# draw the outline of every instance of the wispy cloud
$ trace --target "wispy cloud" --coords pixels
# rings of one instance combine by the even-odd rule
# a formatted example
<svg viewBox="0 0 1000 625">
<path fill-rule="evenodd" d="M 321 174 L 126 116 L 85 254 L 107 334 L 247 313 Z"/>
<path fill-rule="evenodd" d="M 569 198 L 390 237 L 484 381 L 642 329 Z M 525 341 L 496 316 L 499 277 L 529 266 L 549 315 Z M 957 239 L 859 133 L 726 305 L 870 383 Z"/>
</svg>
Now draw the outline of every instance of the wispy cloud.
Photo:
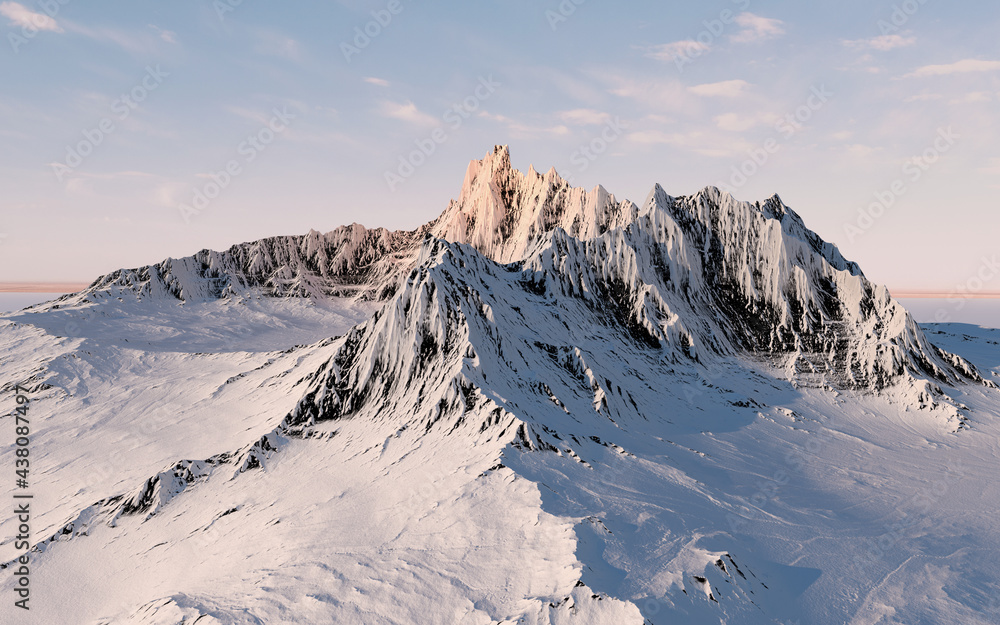
<svg viewBox="0 0 1000 625">
<path fill-rule="evenodd" d="M 981 168 L 977 169 L 978 172 L 990 175 L 995 175 L 1000 176 L 1000 158 L 990 158 L 986 166 Z"/>
<path fill-rule="evenodd" d="M 513 132 L 526 136 L 537 136 L 541 134 L 564 135 L 569 134 L 570 131 L 568 127 L 562 124 L 554 126 L 536 126 L 524 123 L 503 115 L 490 113 L 487 111 L 480 111 L 477 116 L 483 118 L 505 125 Z"/>
<path fill-rule="evenodd" d="M 784 22 L 780 20 L 762 17 L 746 11 L 736 16 L 735 21 L 742 29 L 729 38 L 734 43 L 755 43 L 778 37 L 785 33 Z"/>
<path fill-rule="evenodd" d="M 419 110 L 417 106 L 411 101 L 407 101 L 403 103 L 398 103 L 390 101 L 382 101 L 379 106 L 379 113 L 383 116 L 422 126 L 434 126 L 440 124 L 440 120 L 430 115 Z"/>
<path fill-rule="evenodd" d="M 252 124 L 261 126 L 266 125 L 269 118 L 267 114 L 259 110 L 249 109 L 237 106 L 227 106 L 226 110 L 236 116 L 252 123 Z"/>
<path fill-rule="evenodd" d="M 881 148 L 858 143 L 845 146 L 844 149 L 849 156 L 856 159 L 864 159 L 880 151 Z"/>
<path fill-rule="evenodd" d="M 592 109 L 585 109 L 576 109 L 560 112 L 558 115 L 560 120 L 567 124 L 576 125 L 599 125 L 607 123 L 611 118 L 610 114 Z"/>
<path fill-rule="evenodd" d="M 41 31 L 64 32 L 63 30 L 52 17 L 39 13 L 33 11 L 23 5 L 16 2 L 4 2 L 0 4 L 0 15 L 6 17 L 11 25 L 22 28 L 35 28 Z"/>
<path fill-rule="evenodd" d="M 930 93 L 924 93 L 922 94 L 918 94 L 905 98 L 904 102 L 910 103 L 911 102 L 922 102 L 939 100 L 943 98 L 942 94 Z"/>
<path fill-rule="evenodd" d="M 594 77 L 606 85 L 608 92 L 616 96 L 631 100 L 643 107 L 646 114 L 673 114 L 698 115 L 703 110 L 703 104 L 698 97 L 688 91 L 686 86 L 674 79 L 635 77 L 626 75 L 622 72 L 602 74 Z"/>
<path fill-rule="evenodd" d="M 150 186 L 155 186 L 158 181 L 164 179 L 160 175 L 151 173 L 131 170 L 113 172 L 95 173 L 77 171 L 70 177 L 66 179 L 65 189 L 68 194 L 77 196 L 98 198 L 120 196 L 123 189 L 141 189 L 144 194 L 148 194 Z"/>
<path fill-rule="evenodd" d="M 894 49 L 911 46 L 916 44 L 916 37 L 896 34 L 889 34 L 866 39 L 850 40 L 842 40 L 843 45 L 850 48 L 860 50 L 865 50 L 888 51 Z"/>
<path fill-rule="evenodd" d="M 688 90 L 696 95 L 707 97 L 737 97 L 743 95 L 747 87 L 751 86 L 745 80 L 732 80 L 705 84 L 689 87 Z"/>
<path fill-rule="evenodd" d="M 294 39 L 280 33 L 263 30 L 258 30 L 253 33 L 257 41 L 254 49 L 258 53 L 269 56 L 273 56 L 295 61 L 299 60 L 302 56 L 302 48 L 299 42 Z"/>
<path fill-rule="evenodd" d="M 166 181 L 154 186 L 150 192 L 151 200 L 155 205 L 168 208 L 175 209 L 181 201 L 187 199 L 191 191 L 190 183 L 177 181 Z"/>
<path fill-rule="evenodd" d="M 631 142 L 642 145 L 668 145 L 701 155 L 716 158 L 729 158 L 743 153 L 752 146 L 748 143 L 740 141 L 722 141 L 716 136 L 710 136 L 701 131 L 681 132 L 671 132 L 652 129 L 646 129 L 630 133 L 625 137 Z"/>
<path fill-rule="evenodd" d="M 162 32 L 157 36 L 143 30 L 127 31 L 103 27 L 93 28 L 76 23 L 65 21 L 67 32 L 75 33 L 102 43 L 111 43 L 119 46 L 125 50 L 138 55 L 145 55 L 152 54 L 162 47 L 159 41 L 165 41 L 172 43 L 163 38 Z"/>
<path fill-rule="evenodd" d="M 627 134 L 627 138 L 631 141 L 643 144 L 666 144 L 678 146 L 687 146 L 693 144 L 695 140 L 700 139 L 702 133 L 674 133 L 657 130 L 644 130 Z"/>
<path fill-rule="evenodd" d="M 730 112 L 715 117 L 714 120 L 717 127 L 721 130 L 733 132 L 743 132 L 758 126 L 774 123 L 778 118 L 771 114 L 745 115 Z"/>
<path fill-rule="evenodd" d="M 730 36 L 729 40 L 733 43 L 756 43 L 777 37 L 785 33 L 784 22 L 780 20 L 762 17 L 746 11 L 736 16 L 734 20 L 739 27 L 738 31 Z M 665 62 L 670 62 L 688 57 L 697 56 L 709 51 L 715 38 L 711 36 L 708 41 L 702 41 L 700 36 L 698 40 L 684 40 L 644 47 L 646 57 Z"/>
<path fill-rule="evenodd" d="M 645 48 L 645 56 L 660 61 L 668 62 L 691 55 L 708 51 L 710 49 L 709 45 L 698 41 L 690 40 L 685 40 L 656 45 Z"/>
<path fill-rule="evenodd" d="M 989 102 L 993 101 L 993 95 L 991 92 L 983 91 L 977 91 L 964 94 L 949 101 L 952 104 L 969 104 Z"/>
<path fill-rule="evenodd" d="M 367 83 L 382 87 L 386 87 L 390 86 L 389 81 L 380 78 L 374 77 L 366 77 L 362 80 Z"/>
<path fill-rule="evenodd" d="M 969 73 L 1000 71 L 1000 61 L 994 61 L 975 59 L 966 59 L 950 64 L 929 65 L 921 67 L 914 71 L 904 76 L 905 78 L 936 76 Z"/>
<path fill-rule="evenodd" d="M 173 44 L 177 44 L 176 34 L 175 32 L 163 29 L 156 26 L 152 24 L 149 24 L 149 27 L 156 31 L 159 36 L 159 38 L 165 42 Z"/>
</svg>

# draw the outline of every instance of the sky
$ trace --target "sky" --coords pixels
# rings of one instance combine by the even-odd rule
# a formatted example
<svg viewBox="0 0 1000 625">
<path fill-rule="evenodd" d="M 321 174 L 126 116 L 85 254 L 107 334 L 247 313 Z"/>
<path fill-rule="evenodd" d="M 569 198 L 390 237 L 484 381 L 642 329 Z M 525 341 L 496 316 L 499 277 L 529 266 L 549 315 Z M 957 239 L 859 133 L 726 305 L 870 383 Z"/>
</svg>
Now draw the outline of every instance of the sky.
<svg viewBox="0 0 1000 625">
<path fill-rule="evenodd" d="M 464 3 L 421 3 L 410 0 L 265 2 L 261 0 L 0 1 L 0 282 L 89 282 L 102 273 L 270 236 L 330 230 L 347 222 L 409 230 L 436 217 L 459 192 L 468 162 L 508 143 L 515 168 L 555 169 L 578 186 L 602 185 L 619 198 L 641 203 L 656 182 L 676 196 L 713 185 L 751 202 L 777 194 L 825 239 L 834 242 L 874 280 L 904 292 L 1000 292 L 998 193 L 1000 189 L 1000 8 L 992 1 L 899 0 L 650 2 L 614 3 L 603 0 L 482 0 Z"/>
</svg>

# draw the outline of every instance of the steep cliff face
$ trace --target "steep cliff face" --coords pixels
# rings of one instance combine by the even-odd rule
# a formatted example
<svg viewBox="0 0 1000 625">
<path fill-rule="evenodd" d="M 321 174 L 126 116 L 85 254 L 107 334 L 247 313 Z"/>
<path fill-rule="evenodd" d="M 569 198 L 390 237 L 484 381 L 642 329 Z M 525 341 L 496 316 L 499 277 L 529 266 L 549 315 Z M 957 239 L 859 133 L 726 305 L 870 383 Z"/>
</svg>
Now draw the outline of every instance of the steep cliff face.
<svg viewBox="0 0 1000 625">
<path fill-rule="evenodd" d="M 984 381 L 971 365 L 934 347 L 902 306 L 892 299 L 886 288 L 869 282 L 855 263 L 845 260 L 837 249 L 806 228 L 799 216 L 774 196 L 762 204 L 741 202 L 711 187 L 691 197 L 672 198 L 657 186 L 630 225 L 593 238 L 581 239 L 557 232 L 550 246 L 526 263 L 542 277 L 553 276 L 562 293 L 613 304 L 617 316 L 631 331 L 653 345 L 665 343 L 693 356 L 749 354 L 765 358 L 805 378 L 824 378 L 834 386 L 878 390 L 894 383 L 904 374 L 929 377 L 940 382 Z"/>
<path fill-rule="evenodd" d="M 763 206 L 737 202 L 712 190 L 691 198 L 672 198 L 656 191 L 633 223 L 584 241 L 556 228 L 525 261 L 500 265 L 472 247 L 427 236 L 417 262 L 394 297 L 371 320 L 352 329 L 336 356 L 327 361 L 287 422 L 301 427 L 341 418 L 393 419 L 400 425 L 427 430 L 440 422 L 450 431 L 471 420 L 480 433 L 494 426 L 501 436 L 525 421 L 557 430 L 567 415 L 599 413 L 616 423 L 632 423 L 648 409 L 670 399 L 650 392 L 653 383 L 737 363 L 810 387 L 877 392 L 890 388 L 902 394 L 901 402 L 929 408 L 943 402 L 952 428 L 961 427 L 964 417 L 937 383 L 991 385 L 967 361 L 933 347 L 907 313 L 882 288 L 871 285 L 856 267 L 801 226 L 801 221 L 775 197 Z M 690 218 L 709 200 L 713 211 L 727 212 L 744 222 L 744 229 L 728 241 L 729 230 L 714 231 L 709 216 Z M 490 418 L 491 410 L 517 416 L 517 421 Z M 528 397 L 537 402 L 536 411 L 525 406 Z M 734 247 L 742 250 L 732 255 L 719 250 Z"/>
</svg>

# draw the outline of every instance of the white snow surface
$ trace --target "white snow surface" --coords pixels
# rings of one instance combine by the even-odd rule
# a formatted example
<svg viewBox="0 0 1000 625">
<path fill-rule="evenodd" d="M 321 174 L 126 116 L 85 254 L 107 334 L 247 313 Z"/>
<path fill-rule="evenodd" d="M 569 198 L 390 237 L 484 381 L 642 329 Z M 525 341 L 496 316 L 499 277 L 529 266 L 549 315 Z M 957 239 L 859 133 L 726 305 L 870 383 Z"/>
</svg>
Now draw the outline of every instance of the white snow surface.
<svg viewBox="0 0 1000 625">
<path fill-rule="evenodd" d="M 165 625 L 214 623 L 857 624 L 1000 623 L 1000 528 L 995 521 L 1000 497 L 1000 331 L 952 323 L 919 327 L 899 304 L 811 231 L 779 198 L 746 204 L 712 188 L 676 199 L 657 186 L 641 206 L 568 186 L 557 174 L 513 171 L 505 146 L 470 165 L 461 194 L 436 221 L 412 232 L 369 231 L 356 224 L 330 233 L 276 238 L 101 277 L 87 291 L 0 318 L 0 421 L 13 442 L 14 384 L 30 388 L 32 521 L 31 611 L 15 609 L 11 568 L 0 573 L 0 623 Z M 17 520 L 0 515 L 0 563 L 13 561 Z M 14 493 L 14 446 L 0 446 L 8 502 Z"/>
</svg>

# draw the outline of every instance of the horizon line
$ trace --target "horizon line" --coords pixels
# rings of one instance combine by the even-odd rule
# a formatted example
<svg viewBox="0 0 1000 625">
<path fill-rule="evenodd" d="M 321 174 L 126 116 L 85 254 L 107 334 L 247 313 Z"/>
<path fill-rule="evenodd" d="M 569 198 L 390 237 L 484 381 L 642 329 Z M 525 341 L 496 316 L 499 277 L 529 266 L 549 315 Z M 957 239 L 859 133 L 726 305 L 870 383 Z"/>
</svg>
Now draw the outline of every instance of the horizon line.
<svg viewBox="0 0 1000 625">
<path fill-rule="evenodd" d="M 93 283 L 69 282 L 0 282 L 0 293 L 45 293 L 64 294 L 75 293 L 84 290 Z"/>
</svg>

